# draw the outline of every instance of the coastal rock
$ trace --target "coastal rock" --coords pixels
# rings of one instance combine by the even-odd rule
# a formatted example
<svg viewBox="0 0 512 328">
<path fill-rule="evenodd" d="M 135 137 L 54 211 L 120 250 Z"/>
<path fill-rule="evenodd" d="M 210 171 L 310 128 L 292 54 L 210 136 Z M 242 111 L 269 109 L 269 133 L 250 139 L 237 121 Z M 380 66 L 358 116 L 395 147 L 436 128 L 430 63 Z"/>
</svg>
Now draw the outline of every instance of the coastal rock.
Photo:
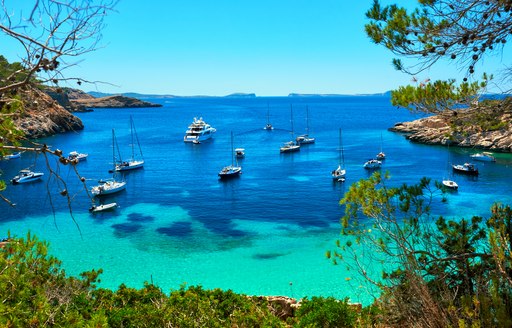
<svg viewBox="0 0 512 328">
<path fill-rule="evenodd" d="M 39 138 L 70 131 L 82 130 L 84 127 L 82 121 L 77 117 L 73 115 L 54 100 L 46 93 L 35 88 L 30 87 L 21 91 L 20 95 L 23 102 L 24 110 L 19 116 L 14 119 L 15 126 L 24 132 L 27 138 Z"/>
<path fill-rule="evenodd" d="M 84 106 L 77 103 L 71 100 L 82 99 L 88 99 L 95 98 L 80 90 L 68 88 L 60 88 L 50 87 L 45 89 L 44 88 L 44 92 L 66 109 L 71 112 L 78 112 L 93 111 L 88 109 Z"/>
<path fill-rule="evenodd" d="M 296 299 L 284 296 L 263 296 L 259 298 L 263 298 L 267 300 L 269 309 L 272 313 L 281 319 L 284 320 L 295 315 L 295 312 L 300 305 L 300 303 Z"/>
<path fill-rule="evenodd" d="M 71 100 L 72 103 L 88 108 L 133 108 L 156 107 L 162 107 L 162 104 L 156 104 L 140 100 L 140 99 L 128 97 L 120 95 L 113 95 L 115 96 L 110 96 L 98 98 L 83 98 L 75 99 Z"/>
<path fill-rule="evenodd" d="M 459 114 L 447 115 L 438 115 L 419 119 L 414 121 L 398 123 L 388 130 L 405 134 L 407 139 L 419 143 L 445 145 L 449 144 L 455 146 L 477 148 L 499 152 L 512 152 L 512 126 L 509 112 L 503 115 L 498 119 L 504 123 L 502 127 L 491 131 L 483 131 L 478 125 L 467 125 L 457 128 L 453 126 L 454 117 L 464 115 L 464 111 L 458 111 Z"/>
</svg>

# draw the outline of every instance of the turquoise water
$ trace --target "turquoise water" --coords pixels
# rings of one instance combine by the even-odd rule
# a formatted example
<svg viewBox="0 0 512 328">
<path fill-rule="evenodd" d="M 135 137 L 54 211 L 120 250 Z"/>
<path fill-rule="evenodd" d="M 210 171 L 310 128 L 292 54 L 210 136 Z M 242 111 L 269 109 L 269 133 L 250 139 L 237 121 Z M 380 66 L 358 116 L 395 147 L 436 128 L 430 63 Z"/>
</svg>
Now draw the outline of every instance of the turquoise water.
<svg viewBox="0 0 512 328">
<path fill-rule="evenodd" d="M 338 202 L 351 183 L 370 175 L 361 166 L 367 159 L 376 155 L 382 146 L 387 155 L 383 168 L 391 173 L 391 184 L 416 183 L 423 175 L 439 180 L 448 175 L 447 162 L 464 163 L 475 150 L 438 147 L 410 143 L 401 135 L 387 131 L 394 123 L 416 118 L 405 111 L 391 107 L 386 97 L 293 98 L 284 97 L 247 99 L 201 98 L 152 99 L 163 104 L 163 108 L 119 109 L 98 109 L 93 112 L 78 114 L 86 126 L 85 130 L 40 140 L 55 148 L 89 153 L 88 161 L 78 164 L 79 175 L 86 177 L 89 189 L 99 178 L 108 178 L 112 160 L 111 131 L 114 127 L 123 157 L 130 154 L 130 133 L 129 116 L 133 116 L 146 162 L 144 169 L 126 173 L 127 189 L 108 198 L 104 202 L 117 201 L 121 207 L 114 212 L 92 215 L 87 212 L 90 202 L 74 171 L 67 167 L 58 167 L 58 173 L 65 180 L 72 199 L 72 217 L 65 201 L 57 192 L 65 187 L 48 173 L 44 157 L 24 153 L 21 159 L 0 162 L 5 179 L 11 178 L 19 169 L 32 166 L 47 173 L 43 182 L 10 187 L 3 195 L 18 204 L 14 209 L 3 205 L 0 217 L 0 234 L 26 235 L 27 230 L 50 242 L 52 254 L 62 260 L 66 272 L 75 275 L 87 270 L 103 268 L 101 287 L 115 288 L 122 283 L 138 288 L 146 281 L 152 281 L 167 291 L 184 284 L 227 289 L 254 295 L 321 296 L 350 297 L 352 301 L 370 302 L 371 298 L 363 284 L 343 265 L 333 266 L 324 256 L 339 236 L 339 219 L 344 213 Z M 481 174 L 478 178 L 455 176 L 460 192 L 448 194 L 448 203 L 434 208 L 435 213 L 450 216 L 487 215 L 489 207 L 495 200 L 512 204 L 512 155 L 499 153 L 497 163 L 478 163 Z M 304 133 L 306 109 L 308 105 L 310 134 L 318 141 L 292 154 L 279 154 L 279 146 L 290 139 L 290 105 L 293 105 L 295 133 Z M 183 134 L 195 116 L 202 117 L 219 130 L 213 140 L 197 145 L 183 143 Z M 246 157 L 241 162 L 243 173 L 240 178 L 224 182 L 218 181 L 217 172 L 230 162 L 230 131 L 235 135 L 234 146 L 246 148 Z M 347 178 L 346 184 L 332 184 L 330 173 L 338 164 L 338 128 L 342 128 Z M 277 128 L 271 132 L 263 130 L 267 119 L 267 106 L 270 106 L 270 121 Z M 50 166 L 57 170 L 54 160 L 50 159 Z M 378 272 L 379 264 L 370 268 Z"/>
</svg>

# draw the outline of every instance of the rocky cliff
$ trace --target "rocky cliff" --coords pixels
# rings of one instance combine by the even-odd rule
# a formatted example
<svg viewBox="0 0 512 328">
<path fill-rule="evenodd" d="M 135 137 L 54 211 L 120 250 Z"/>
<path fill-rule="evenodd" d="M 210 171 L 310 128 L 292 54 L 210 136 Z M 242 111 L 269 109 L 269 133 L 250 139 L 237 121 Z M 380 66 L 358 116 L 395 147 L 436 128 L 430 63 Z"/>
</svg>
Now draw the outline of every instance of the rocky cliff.
<svg viewBox="0 0 512 328">
<path fill-rule="evenodd" d="M 388 130 L 406 134 L 407 139 L 416 142 L 427 144 L 453 145 L 455 146 L 477 148 L 501 152 L 512 152 L 512 111 L 508 110 L 501 110 L 497 112 L 491 113 L 481 108 L 475 108 L 471 110 L 462 110 L 445 115 L 440 115 L 424 118 L 410 122 L 406 122 L 398 123 Z"/>
<path fill-rule="evenodd" d="M 16 127 L 24 132 L 27 138 L 37 138 L 44 137 L 59 133 L 81 130 L 84 128 L 82 121 L 77 117 L 73 115 L 54 100 L 46 93 L 35 88 L 29 87 L 19 92 L 23 105 L 24 110 L 19 116 L 15 118 L 15 123 Z"/>
<path fill-rule="evenodd" d="M 98 98 L 90 98 L 70 99 L 71 103 L 82 106 L 86 108 L 128 108 L 159 107 L 163 105 L 151 103 L 137 99 L 137 98 L 126 97 L 121 95 L 113 95 L 115 96 L 110 96 Z"/>
</svg>

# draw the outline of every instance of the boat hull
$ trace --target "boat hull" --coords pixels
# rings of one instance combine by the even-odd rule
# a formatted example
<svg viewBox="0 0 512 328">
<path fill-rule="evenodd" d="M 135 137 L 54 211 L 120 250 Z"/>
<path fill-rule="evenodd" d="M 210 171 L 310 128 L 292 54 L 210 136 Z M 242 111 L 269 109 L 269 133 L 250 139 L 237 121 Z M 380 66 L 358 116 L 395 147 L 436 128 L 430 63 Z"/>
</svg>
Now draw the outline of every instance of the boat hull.
<svg viewBox="0 0 512 328">
<path fill-rule="evenodd" d="M 362 166 L 366 169 L 371 170 L 376 169 L 380 169 L 382 163 L 380 161 L 376 160 L 369 160 Z"/>
<path fill-rule="evenodd" d="M 485 154 L 473 154 L 475 155 L 470 155 L 470 156 L 473 160 L 487 162 L 495 162 L 496 160 L 493 156 Z"/>
<path fill-rule="evenodd" d="M 212 138 L 213 136 L 213 131 L 212 133 L 204 134 L 196 136 L 185 136 L 184 138 L 184 142 L 191 142 L 191 143 L 195 142 L 195 143 L 207 140 Z"/>
<path fill-rule="evenodd" d="M 126 182 L 107 182 L 99 186 L 96 186 L 91 189 L 91 192 L 93 196 L 100 196 L 107 195 L 119 192 L 125 189 L 126 187 Z"/>
<path fill-rule="evenodd" d="M 242 172 L 241 167 L 224 167 L 218 174 L 218 175 L 221 180 L 234 178 L 240 176 L 240 175 Z"/>
<path fill-rule="evenodd" d="M 115 170 L 116 171 L 125 171 L 138 169 L 143 167 L 144 163 L 144 161 L 130 161 L 121 164 L 117 164 Z"/>
<path fill-rule="evenodd" d="M 90 212 L 95 213 L 114 210 L 118 206 L 117 203 L 111 203 L 107 204 L 104 204 L 96 206 L 92 206 L 89 210 Z"/>
<path fill-rule="evenodd" d="M 475 176 L 479 175 L 479 172 L 477 168 L 470 164 L 466 164 L 462 165 L 452 165 L 453 171 L 456 173 L 462 174 Z"/>
<path fill-rule="evenodd" d="M 454 190 L 458 190 L 458 184 L 455 182 L 451 180 L 443 180 L 442 182 L 443 186 L 449 189 Z"/>
<path fill-rule="evenodd" d="M 44 173 L 36 172 L 33 173 L 25 176 L 16 176 L 11 180 L 12 184 L 21 184 L 33 182 L 40 180 L 44 175 Z"/>
</svg>

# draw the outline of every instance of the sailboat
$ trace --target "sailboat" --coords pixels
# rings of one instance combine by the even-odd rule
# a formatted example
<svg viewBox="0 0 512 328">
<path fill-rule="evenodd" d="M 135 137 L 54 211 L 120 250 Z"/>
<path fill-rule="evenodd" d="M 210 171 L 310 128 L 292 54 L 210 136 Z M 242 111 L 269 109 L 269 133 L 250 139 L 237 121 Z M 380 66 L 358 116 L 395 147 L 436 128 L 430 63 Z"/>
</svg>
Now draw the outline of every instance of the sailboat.
<svg viewBox="0 0 512 328">
<path fill-rule="evenodd" d="M 274 128 L 270 122 L 269 119 L 270 114 L 269 113 L 269 106 L 267 102 L 267 123 L 265 127 L 264 126 L 264 130 L 270 131 L 274 129 Z"/>
<path fill-rule="evenodd" d="M 458 190 L 458 184 L 454 181 L 449 178 L 443 178 L 442 183 L 443 186 L 449 189 L 454 190 Z M 449 143 L 448 145 L 448 157 L 447 170 L 447 174 L 450 175 L 450 171 L 449 168 L 450 164 L 450 160 Z"/>
<path fill-rule="evenodd" d="M 122 160 L 119 151 L 119 161 L 114 161 L 114 171 L 123 171 L 137 169 L 143 167 L 144 163 L 142 152 L 137 134 L 135 128 L 132 116 L 130 116 L 131 137 L 131 141 L 132 157 L 127 161 Z M 136 141 L 138 146 L 139 151 L 140 159 L 135 159 L 135 145 L 134 141 Z M 116 144 L 117 146 L 117 141 Z"/>
<path fill-rule="evenodd" d="M 342 137 L 341 127 L 339 130 L 339 163 L 338 168 L 332 171 L 331 174 L 332 177 L 334 182 L 344 182 L 345 180 L 346 171 L 344 167 L 345 166 L 344 161 L 343 149 L 342 142 Z"/>
<path fill-rule="evenodd" d="M 296 142 L 300 144 L 310 144 L 315 142 L 315 138 L 311 137 L 309 137 L 309 113 L 308 106 L 306 106 L 306 134 L 298 136 L 296 139 Z"/>
<path fill-rule="evenodd" d="M 231 158 L 232 162 L 230 166 L 225 166 L 218 174 L 219 178 L 222 179 L 227 179 L 239 176 L 242 172 L 242 167 L 238 166 L 238 162 L 236 163 L 236 167 L 234 164 L 235 160 L 234 160 L 233 139 L 233 132 L 231 132 Z"/>
<path fill-rule="evenodd" d="M 380 152 L 376 155 L 376 159 L 380 161 L 384 160 L 386 157 L 386 156 L 382 149 L 383 140 L 382 139 L 382 132 L 381 135 L 381 143 Z"/>
<path fill-rule="evenodd" d="M 300 144 L 294 141 L 293 140 L 294 131 L 293 130 L 293 109 L 291 105 L 291 127 L 292 141 L 287 142 L 283 144 L 280 148 L 280 152 L 283 153 L 288 152 L 292 152 L 299 151 L 300 149 Z"/>
<path fill-rule="evenodd" d="M 116 181 L 113 176 L 112 178 L 105 180 L 100 181 L 99 185 L 92 187 L 91 192 L 92 196 L 99 196 L 111 194 L 124 190 L 126 187 L 126 181 Z M 117 143 L 114 129 L 112 129 L 112 140 L 113 154 L 114 166 L 115 164 L 115 152 Z"/>
</svg>

